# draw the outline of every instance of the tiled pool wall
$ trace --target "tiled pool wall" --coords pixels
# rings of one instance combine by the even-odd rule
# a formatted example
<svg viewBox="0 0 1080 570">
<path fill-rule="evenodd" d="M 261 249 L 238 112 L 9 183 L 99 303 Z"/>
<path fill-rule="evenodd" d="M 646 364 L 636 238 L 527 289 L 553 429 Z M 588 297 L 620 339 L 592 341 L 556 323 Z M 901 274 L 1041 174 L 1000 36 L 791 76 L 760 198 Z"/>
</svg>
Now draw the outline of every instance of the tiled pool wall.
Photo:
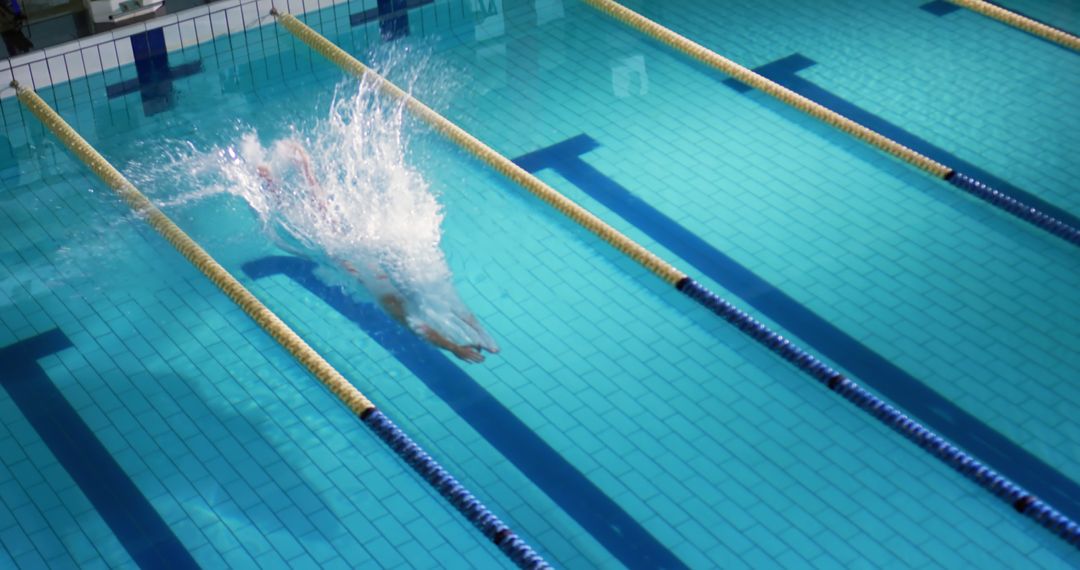
<svg viewBox="0 0 1080 570">
<path fill-rule="evenodd" d="M 176 94 L 173 81 L 208 71 L 220 75 L 223 90 L 254 89 L 270 78 L 283 79 L 292 71 L 311 68 L 312 58 L 290 52 L 291 41 L 283 41 L 272 23 L 271 7 L 294 14 L 307 14 L 307 22 L 333 36 L 350 33 L 350 48 L 363 50 L 411 31 L 427 34 L 468 24 L 470 36 L 475 23 L 477 34 L 503 33 L 494 26 L 485 29 L 483 19 L 475 20 L 471 0 L 432 1 L 428 0 L 352 0 L 341 2 L 326 0 L 264 0 L 250 1 L 228 0 L 192 9 L 13 58 L 0 62 L 0 120 L 9 143 L 0 143 L 0 157 L 43 139 L 45 133 L 36 122 L 23 120 L 28 115 L 15 101 L 11 80 L 33 88 L 81 132 L 94 132 L 94 118 L 88 111 L 92 106 L 109 106 L 110 130 L 125 122 L 137 127 L 146 118 L 174 107 Z M 143 113 L 137 113 L 119 98 L 139 92 L 143 105 Z M 255 62 L 271 62 L 261 66 L 250 65 Z M 501 9 L 501 0 L 492 0 Z M 286 52 L 290 56 L 274 58 Z"/>
<path fill-rule="evenodd" d="M 402 36 L 412 30 L 428 32 L 464 23 L 475 24 L 477 39 L 502 33 L 502 0 L 276 0 L 227 0 L 190 9 L 0 61 L 0 98 L 14 97 L 15 92 L 9 85 L 12 79 L 37 89 L 120 70 L 125 80 L 148 78 L 146 72 L 153 72 L 158 79 L 185 73 L 182 69 L 160 67 L 162 57 L 206 44 L 217 38 L 233 34 L 225 45 L 216 47 L 212 53 L 220 59 L 265 56 L 274 52 L 277 44 L 268 34 L 257 33 L 259 28 L 273 21 L 271 8 L 297 15 L 322 11 L 312 23 L 324 29 L 332 25 L 337 30 L 365 25 L 364 36 L 371 43 Z M 552 12 L 561 13 L 561 2 L 550 2 Z M 493 16 L 488 24 L 482 15 L 490 11 Z M 377 28 L 379 33 L 369 33 L 368 25 Z"/>
<path fill-rule="evenodd" d="M 481 0 L 351 0 L 340 2 L 325 0 L 226 0 L 1 61 L 0 65 L 0 179 L 18 176 L 17 161 L 30 160 L 43 167 L 22 172 L 21 185 L 42 173 L 72 167 L 70 162 L 36 150 L 43 144 L 53 144 L 44 127 L 17 102 L 11 80 L 32 88 L 93 144 L 97 133 L 131 132 L 142 127 L 153 129 L 151 117 L 175 107 L 180 91 L 174 81 L 206 72 L 214 75 L 221 92 L 260 91 L 273 79 L 274 86 L 288 84 L 293 72 L 310 70 L 319 62 L 326 73 L 336 75 L 340 72 L 320 60 L 294 51 L 295 41 L 283 39 L 272 23 L 271 7 L 294 14 L 307 14 L 306 21 L 331 36 L 350 35 L 348 48 L 364 50 L 411 30 L 427 35 L 456 28 L 472 36 L 474 24 L 478 34 L 502 32 L 475 19 L 472 4 Z M 141 111 L 123 98 L 138 92 L 142 105 Z M 501 11 L 501 0 L 492 1 Z"/>
<path fill-rule="evenodd" d="M 271 2 L 230 0 L 194 8 L 113 30 L 13 58 L 0 62 L 0 75 L 4 88 L 0 95 L 7 98 L 15 94 L 8 84 L 13 78 L 25 85 L 38 89 L 87 76 L 92 76 L 133 64 L 163 50 L 172 52 L 199 45 L 219 36 L 254 29 L 270 21 L 272 17 L 269 13 Z M 144 45 L 148 50 L 139 50 Z"/>
</svg>

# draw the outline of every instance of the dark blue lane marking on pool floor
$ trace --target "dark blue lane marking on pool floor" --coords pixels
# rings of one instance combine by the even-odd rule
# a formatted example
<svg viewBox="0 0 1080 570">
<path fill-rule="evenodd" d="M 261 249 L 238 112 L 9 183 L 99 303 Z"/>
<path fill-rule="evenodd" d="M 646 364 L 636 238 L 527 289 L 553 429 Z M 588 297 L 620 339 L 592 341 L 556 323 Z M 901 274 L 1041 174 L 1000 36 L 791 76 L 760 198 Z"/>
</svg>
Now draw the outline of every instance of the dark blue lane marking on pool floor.
<svg viewBox="0 0 1080 570">
<path fill-rule="evenodd" d="M 173 80 L 189 76 L 202 71 L 201 61 L 196 61 L 171 67 L 162 27 L 130 36 L 137 78 L 119 83 L 105 86 L 108 98 L 114 98 L 139 91 L 145 115 L 150 116 L 171 109 L 175 103 Z"/>
<path fill-rule="evenodd" d="M 802 339 L 819 353 L 848 370 L 861 381 L 924 422 L 937 432 L 1075 520 L 1080 520 L 1080 486 L 867 347 L 645 202 L 583 160 L 580 156 L 600 146 L 585 134 L 560 143 L 519 157 L 514 162 L 530 172 L 552 169 L 606 207 L 774 321 Z"/>
<path fill-rule="evenodd" d="M 164 568 L 191 569 L 199 567 L 172 531 L 38 364 L 36 360 L 72 347 L 72 343 L 58 328 L 52 330 L 0 349 L 0 383 L 24 416 L 101 516 L 134 561 L 143 569 Z"/>
<path fill-rule="evenodd" d="M 945 0 L 935 0 L 922 5 L 918 8 L 936 16 L 944 16 L 961 10 L 968 11 L 961 7 Z M 1025 31 L 996 20 L 987 16 L 972 11 L 973 14 L 1001 25 L 1004 25 L 1025 33 L 1034 38 L 1064 50 L 1070 53 L 1076 53 L 1075 51 L 1065 46 L 1042 37 Z M 1076 35 L 1069 31 L 1033 17 L 1022 12 L 995 2 L 988 2 L 988 3 L 1010 11 L 1014 13 L 1045 25 L 1071 34 Z"/>
<path fill-rule="evenodd" d="M 1075 228 L 1080 226 L 1080 218 L 980 168 L 937 146 L 838 96 L 799 76 L 798 72 L 816 64 L 813 60 L 797 53 L 753 69 L 757 73 L 790 89 L 858 123 L 943 164 L 947 167 L 963 173 L 992 187 Z M 722 82 L 739 92 L 746 93 L 754 90 L 750 87 L 729 77 Z"/>
<path fill-rule="evenodd" d="M 340 288 L 326 285 L 313 274 L 314 263 L 294 257 L 266 257 L 243 264 L 243 272 L 253 280 L 280 274 L 290 278 L 356 324 L 411 371 L 473 428 L 512 463 L 621 562 L 629 568 L 687 568 L 684 564 L 585 476 L 537 435 L 470 376 L 439 351 L 398 324 L 373 304 L 356 302 Z"/>
<path fill-rule="evenodd" d="M 962 9 L 961 7 L 946 0 L 934 0 L 922 5 L 919 8 L 929 13 L 937 16 L 941 16 L 953 13 Z"/>
<path fill-rule="evenodd" d="M 406 0 L 377 0 L 377 7 L 379 15 L 379 25 L 381 35 L 384 40 L 392 40 L 409 35 L 409 23 Z"/>
<path fill-rule="evenodd" d="M 380 32 L 384 40 L 391 40 L 410 34 L 408 11 L 413 9 L 431 4 L 434 0 L 378 0 L 377 6 L 360 12 L 350 14 L 350 26 L 354 27 L 378 20 L 380 25 Z"/>
</svg>

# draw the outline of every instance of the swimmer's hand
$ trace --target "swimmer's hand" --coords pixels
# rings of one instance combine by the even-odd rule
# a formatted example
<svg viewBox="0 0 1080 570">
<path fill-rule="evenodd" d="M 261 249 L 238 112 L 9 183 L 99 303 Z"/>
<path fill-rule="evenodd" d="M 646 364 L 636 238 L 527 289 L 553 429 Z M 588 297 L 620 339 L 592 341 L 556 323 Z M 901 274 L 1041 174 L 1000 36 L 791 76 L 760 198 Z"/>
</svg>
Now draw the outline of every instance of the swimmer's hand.
<svg viewBox="0 0 1080 570">
<path fill-rule="evenodd" d="M 453 342 L 437 331 L 425 325 L 420 325 L 417 330 L 421 336 L 436 346 L 451 352 L 460 359 L 468 362 L 479 363 L 484 361 L 484 356 L 479 352 L 479 347 L 473 346 L 461 345 Z"/>
<path fill-rule="evenodd" d="M 468 362 L 477 363 L 483 362 L 485 360 L 483 355 L 475 347 L 469 346 L 455 345 L 449 350 L 460 359 Z"/>
</svg>

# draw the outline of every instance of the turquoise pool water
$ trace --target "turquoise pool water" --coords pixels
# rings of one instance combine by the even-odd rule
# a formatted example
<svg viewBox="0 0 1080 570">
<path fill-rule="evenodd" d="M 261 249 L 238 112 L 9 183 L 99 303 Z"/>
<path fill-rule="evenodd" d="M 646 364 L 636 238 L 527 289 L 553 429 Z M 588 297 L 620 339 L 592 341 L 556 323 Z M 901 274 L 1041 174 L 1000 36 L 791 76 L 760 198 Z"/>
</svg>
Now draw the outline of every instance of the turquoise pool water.
<svg viewBox="0 0 1080 570">
<path fill-rule="evenodd" d="M 1077 552 L 825 390 L 417 124 L 409 151 L 447 209 L 443 244 L 461 294 L 504 348 L 502 353 L 472 367 L 394 340 L 379 322 L 286 263 L 249 265 L 284 253 L 269 243 L 244 203 L 222 195 L 167 208 L 171 216 L 554 564 L 567 568 L 642 565 L 644 551 L 695 567 L 900 566 L 1073 567 Z M 758 95 L 737 93 L 714 74 L 642 38 L 580 4 L 506 2 L 477 15 L 467 5 L 438 3 L 412 10 L 410 46 L 431 59 L 415 93 L 510 158 L 586 137 L 594 141 L 572 153 L 549 152 L 540 177 L 698 278 L 710 270 L 667 250 L 650 232 L 592 197 L 589 182 L 621 187 L 745 268 L 1073 482 L 1080 474 L 1076 416 L 1079 321 L 1074 297 L 1080 266 L 1071 247 Z M 275 345 L 7 99 L 2 102 L 18 170 L 4 169 L 0 348 L 58 328 L 73 345 L 39 359 L 41 370 L 193 560 L 202 567 L 490 567 L 508 563 Z M 870 7 L 849 2 L 755 4 L 680 1 L 627 4 L 750 67 L 798 54 L 815 62 L 800 77 L 1070 212 L 1079 209 L 1068 182 L 1075 173 L 1078 56 L 965 11 L 936 17 L 908 1 Z M 176 107 L 148 117 L 138 94 L 105 100 L 104 85 L 135 76 L 131 69 L 42 91 L 114 163 L 138 174 L 144 191 L 162 201 L 191 190 L 153 172 L 161 152 L 189 139 L 205 146 L 236 141 L 238 125 L 270 132 L 323 117 L 341 73 L 272 26 L 171 55 L 172 64 L 200 60 L 204 71 L 176 82 Z M 0 566 L 135 566 L 131 552 L 56 458 L 10 393 L 0 396 Z M 344 6 L 303 18 L 358 56 L 369 57 L 378 24 L 350 27 Z M 500 449 L 482 420 L 502 408 L 530 435 Z M 744 308 L 761 299 L 734 294 L 722 279 L 699 278 Z M 590 512 L 625 513 L 615 532 Z M 651 539 L 637 550 L 621 539 L 637 532 Z"/>
</svg>

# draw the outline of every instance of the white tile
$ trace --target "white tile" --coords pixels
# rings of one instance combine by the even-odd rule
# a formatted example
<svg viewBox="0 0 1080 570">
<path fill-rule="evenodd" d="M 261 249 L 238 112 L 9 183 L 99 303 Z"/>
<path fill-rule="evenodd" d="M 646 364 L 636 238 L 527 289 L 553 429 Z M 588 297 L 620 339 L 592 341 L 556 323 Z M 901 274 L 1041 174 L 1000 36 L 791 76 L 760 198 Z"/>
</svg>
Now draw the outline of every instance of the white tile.
<svg viewBox="0 0 1080 570">
<path fill-rule="evenodd" d="M 99 49 L 95 46 L 81 50 L 81 54 L 82 64 L 87 75 L 92 74 L 99 73 L 103 68 Z"/>
<path fill-rule="evenodd" d="M 181 21 L 178 25 L 179 34 L 182 46 L 185 48 L 194 46 L 199 43 L 196 28 L 196 23 L 192 20 L 187 20 L 185 21 Z"/>
<path fill-rule="evenodd" d="M 227 32 L 231 34 L 245 31 L 244 18 L 241 10 L 239 6 L 225 11 L 227 27 Z"/>
<path fill-rule="evenodd" d="M 78 51 L 65 55 L 64 60 L 69 77 L 69 80 L 80 78 L 88 74 L 88 71 L 85 69 L 81 52 Z"/>
<path fill-rule="evenodd" d="M 118 40 L 124 39 L 136 34 L 145 32 L 146 26 L 145 22 L 136 22 L 113 30 L 113 37 Z"/>
<path fill-rule="evenodd" d="M 168 14 L 155 18 L 149 21 L 145 22 L 146 29 L 151 30 L 165 27 L 171 24 L 175 24 L 179 19 L 177 14 Z"/>
<path fill-rule="evenodd" d="M 207 5 L 203 4 L 174 13 L 177 19 L 176 22 L 181 22 L 193 19 L 201 15 L 207 14 L 209 9 Z"/>
<path fill-rule="evenodd" d="M 241 10 L 244 24 L 246 29 L 254 29 L 261 25 L 260 21 L 262 17 L 268 15 L 268 12 L 260 12 L 260 2 L 246 2 L 241 6 Z"/>
<path fill-rule="evenodd" d="M 122 39 L 115 41 L 114 45 L 118 62 L 121 66 L 130 64 L 134 62 L 134 58 L 131 41 L 126 37 Z"/>
<path fill-rule="evenodd" d="M 264 18 L 271 17 L 270 14 L 271 9 L 275 6 L 275 0 L 258 0 L 255 4 L 261 23 L 266 24 Z"/>
<path fill-rule="evenodd" d="M 63 83 L 69 80 L 68 72 L 62 55 L 57 57 L 47 58 L 45 62 L 50 84 L 55 85 Z"/>
<path fill-rule="evenodd" d="M 52 83 L 49 69 L 45 59 L 30 63 L 29 67 L 31 80 L 31 84 L 35 90 L 50 86 Z"/>
<path fill-rule="evenodd" d="M 44 52 L 40 51 L 33 51 L 29 53 L 21 55 L 11 59 L 11 68 L 22 65 L 27 65 L 32 62 L 46 58 Z"/>
<path fill-rule="evenodd" d="M 113 44 L 104 44 L 96 48 L 99 52 L 101 66 L 105 70 L 110 70 L 119 66 L 119 64 L 116 51 L 112 48 Z"/>
<path fill-rule="evenodd" d="M 300 15 L 306 13 L 306 8 L 303 0 L 286 0 L 287 12 L 294 15 Z"/>
<path fill-rule="evenodd" d="M 190 12 L 190 19 L 203 15 L 207 15 L 211 12 L 209 3 L 184 11 L 185 18 Z"/>
<path fill-rule="evenodd" d="M 72 41 L 63 43 L 55 46 L 51 46 L 43 50 L 47 58 L 61 56 L 67 53 L 69 53 L 78 49 L 78 43 L 77 39 Z"/>
<path fill-rule="evenodd" d="M 216 12 L 224 11 L 231 8 L 238 7 L 240 3 L 240 0 L 220 0 L 209 5 L 209 12 L 212 14 Z"/>
<path fill-rule="evenodd" d="M 10 86 L 13 76 L 11 69 L 4 69 L 0 71 L 0 99 L 11 97 L 15 96 L 16 92 L 15 89 Z"/>
<path fill-rule="evenodd" d="M 166 49 L 169 52 L 180 50 L 183 46 L 181 39 L 179 25 L 173 24 L 162 28 Z"/>
<path fill-rule="evenodd" d="M 213 38 L 212 30 L 209 16 L 202 16 L 195 19 L 194 22 L 196 30 L 197 39 L 197 43 L 208 41 Z"/>
<path fill-rule="evenodd" d="M 82 48 L 98 45 L 113 40 L 113 35 L 111 31 L 103 32 L 85 38 L 81 38 L 78 42 Z"/>
<path fill-rule="evenodd" d="M 214 36 L 226 35 L 228 31 L 228 26 L 225 13 L 222 11 L 217 12 L 212 12 L 209 16 L 211 25 L 211 29 Z"/>
</svg>

